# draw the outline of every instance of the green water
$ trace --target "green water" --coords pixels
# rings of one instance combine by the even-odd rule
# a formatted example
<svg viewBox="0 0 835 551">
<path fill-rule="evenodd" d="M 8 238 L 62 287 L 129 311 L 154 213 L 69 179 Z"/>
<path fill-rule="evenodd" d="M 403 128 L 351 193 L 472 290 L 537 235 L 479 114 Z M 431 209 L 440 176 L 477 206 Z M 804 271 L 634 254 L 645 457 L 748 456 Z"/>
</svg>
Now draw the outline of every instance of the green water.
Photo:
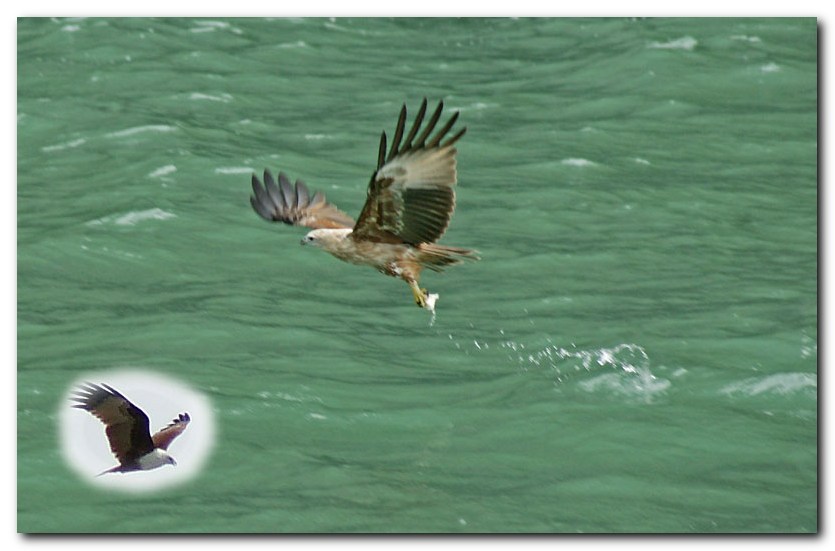
<svg viewBox="0 0 835 551">
<path fill-rule="evenodd" d="M 20 19 L 18 23 L 17 185 L 18 245 L 17 428 L 18 531 L 34 532 L 817 532 L 817 29 L 815 19 L 385 20 Z M 423 96 L 458 110 L 469 131 L 459 144 L 458 210 L 442 243 L 479 249 L 483 260 L 423 277 L 423 285 L 440 296 L 436 321 L 414 306 L 406 284 L 297 245 L 304 231 L 259 220 L 248 204 L 250 174 L 268 167 L 300 177 L 354 217 L 362 206 L 381 130 L 392 132 L 401 103 L 415 110 Z M 93 487 L 70 467 L 59 446 L 58 421 L 70 384 L 85 374 L 127 367 L 163 373 L 183 381 L 210 400 L 217 425 L 215 446 L 198 476 L 167 491 L 134 496 Z"/>
</svg>

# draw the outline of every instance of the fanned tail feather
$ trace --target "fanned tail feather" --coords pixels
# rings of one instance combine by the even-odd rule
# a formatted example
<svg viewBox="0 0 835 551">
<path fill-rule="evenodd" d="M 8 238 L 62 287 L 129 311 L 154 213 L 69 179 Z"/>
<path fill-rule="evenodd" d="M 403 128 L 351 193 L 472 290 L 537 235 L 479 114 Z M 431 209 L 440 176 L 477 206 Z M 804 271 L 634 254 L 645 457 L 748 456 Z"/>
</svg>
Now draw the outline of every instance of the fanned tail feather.
<svg viewBox="0 0 835 551">
<path fill-rule="evenodd" d="M 479 260 L 478 251 L 457 247 L 453 247 L 435 244 L 423 243 L 419 245 L 420 255 L 420 261 L 423 266 L 437 272 L 441 272 L 448 266 L 461 263 L 466 260 Z"/>
</svg>

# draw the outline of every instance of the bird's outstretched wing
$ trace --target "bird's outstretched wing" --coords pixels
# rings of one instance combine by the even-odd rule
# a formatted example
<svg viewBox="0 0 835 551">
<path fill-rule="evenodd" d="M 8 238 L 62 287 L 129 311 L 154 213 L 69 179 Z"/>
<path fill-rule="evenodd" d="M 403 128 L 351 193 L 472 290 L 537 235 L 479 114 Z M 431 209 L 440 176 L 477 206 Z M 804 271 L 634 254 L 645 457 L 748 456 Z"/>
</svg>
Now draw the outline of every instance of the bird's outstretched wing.
<svg viewBox="0 0 835 551">
<path fill-rule="evenodd" d="M 112 451 L 121 464 L 129 463 L 155 449 L 149 430 L 149 421 L 146 414 L 116 390 L 105 384 L 99 385 L 87 383 L 76 389 L 73 399 L 79 402 L 72 406 L 88 411 L 103 422 L 106 427 L 105 431 Z"/>
<path fill-rule="evenodd" d="M 385 242 L 402 242 L 415 245 L 436 242 L 447 229 L 455 207 L 456 161 L 454 144 L 466 132 L 465 127 L 444 141 L 460 114 L 456 111 L 445 124 L 432 135 L 443 109 L 443 101 L 439 104 L 425 126 L 421 129 L 428 103 L 424 99 L 407 136 L 403 139 L 406 120 L 406 105 L 402 107 L 390 148 L 387 152 L 385 131 L 381 137 L 376 169 L 369 184 L 367 199 L 353 231 L 353 238 Z"/>
<path fill-rule="evenodd" d="M 156 448 L 167 450 L 172 441 L 186 429 L 191 419 L 188 413 L 182 413 L 168 425 L 153 435 L 152 440 Z"/>
<path fill-rule="evenodd" d="M 265 169 L 263 185 L 256 175 L 252 175 L 252 188 L 254 193 L 250 198 L 251 206 L 266 221 L 283 222 L 290 225 L 303 226 L 314 229 L 323 228 L 352 228 L 355 220 L 326 201 L 325 195 L 317 191 L 312 195 L 303 181 L 297 179 L 294 187 L 283 172 L 278 173 L 278 184 L 269 171 Z"/>
</svg>

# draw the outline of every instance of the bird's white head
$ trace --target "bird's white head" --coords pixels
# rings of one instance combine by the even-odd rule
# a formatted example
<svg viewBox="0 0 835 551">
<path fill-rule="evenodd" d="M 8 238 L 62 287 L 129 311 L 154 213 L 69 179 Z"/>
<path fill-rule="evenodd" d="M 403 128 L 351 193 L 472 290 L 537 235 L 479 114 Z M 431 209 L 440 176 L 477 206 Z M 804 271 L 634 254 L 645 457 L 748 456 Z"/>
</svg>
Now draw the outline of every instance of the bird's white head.
<svg viewBox="0 0 835 551">
<path fill-rule="evenodd" d="M 315 229 L 307 233 L 301 240 L 301 245 L 311 245 L 328 250 L 333 250 L 346 238 L 352 233 L 352 229 L 348 228 L 346 229 Z"/>
</svg>

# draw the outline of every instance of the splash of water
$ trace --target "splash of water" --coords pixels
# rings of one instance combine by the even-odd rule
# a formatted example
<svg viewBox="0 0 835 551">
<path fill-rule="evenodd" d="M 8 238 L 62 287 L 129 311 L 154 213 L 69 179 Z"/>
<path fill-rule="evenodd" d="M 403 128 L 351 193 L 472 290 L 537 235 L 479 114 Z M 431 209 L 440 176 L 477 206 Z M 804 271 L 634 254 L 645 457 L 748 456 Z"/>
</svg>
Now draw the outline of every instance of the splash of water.
<svg viewBox="0 0 835 551">
<path fill-rule="evenodd" d="M 622 343 L 612 347 L 603 347 L 596 349 L 582 349 L 572 345 L 568 347 L 552 344 L 535 351 L 528 351 L 526 344 L 508 340 L 500 342 L 500 347 L 511 352 L 508 357 L 516 362 L 524 370 L 534 368 L 547 368 L 553 371 L 556 385 L 567 385 L 579 377 L 583 377 L 575 384 L 583 391 L 592 393 L 601 392 L 609 392 L 638 399 L 649 404 L 660 394 L 667 390 L 671 384 L 670 380 L 655 376 L 650 367 L 650 359 L 645 349 L 638 344 Z M 589 373 L 594 375 L 588 378 Z"/>
</svg>

